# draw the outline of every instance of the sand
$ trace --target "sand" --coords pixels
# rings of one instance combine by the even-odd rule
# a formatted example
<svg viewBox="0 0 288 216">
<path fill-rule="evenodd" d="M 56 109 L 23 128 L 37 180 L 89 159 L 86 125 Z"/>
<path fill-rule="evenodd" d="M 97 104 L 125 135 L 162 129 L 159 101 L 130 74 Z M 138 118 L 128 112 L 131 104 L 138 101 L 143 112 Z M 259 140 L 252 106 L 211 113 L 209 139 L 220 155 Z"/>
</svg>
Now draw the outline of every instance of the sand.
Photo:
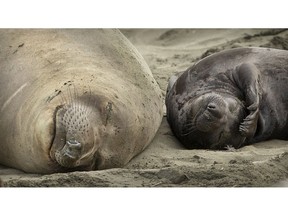
<svg viewBox="0 0 288 216">
<path fill-rule="evenodd" d="M 272 140 L 244 147 L 237 150 L 218 151 L 204 150 L 187 150 L 179 143 L 172 133 L 164 115 L 161 126 L 153 141 L 147 149 L 136 157 L 123 168 L 117 168 L 107 170 L 84 172 L 59 173 L 48 175 L 28 174 L 21 171 L 2 166 L 0 166 L 0 176 L 3 186 L 12 187 L 120 187 L 249 187 L 288 186 L 288 141 Z M 123 34 L 133 43 L 146 60 L 165 97 L 167 81 L 171 74 L 184 70 L 198 60 L 215 52 L 231 48 L 249 46 L 271 47 L 288 50 L 288 30 L 282 29 L 122 29 Z"/>
</svg>

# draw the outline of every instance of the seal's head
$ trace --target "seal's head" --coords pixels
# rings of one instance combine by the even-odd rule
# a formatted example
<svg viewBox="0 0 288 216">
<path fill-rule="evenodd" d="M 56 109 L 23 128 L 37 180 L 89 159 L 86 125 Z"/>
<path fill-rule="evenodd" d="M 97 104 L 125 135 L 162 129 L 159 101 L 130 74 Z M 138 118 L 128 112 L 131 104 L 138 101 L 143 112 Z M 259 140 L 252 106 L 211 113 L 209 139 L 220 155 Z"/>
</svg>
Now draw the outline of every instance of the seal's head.
<svg viewBox="0 0 288 216">
<path fill-rule="evenodd" d="M 246 139 L 239 134 L 239 126 L 245 115 L 245 110 L 243 105 L 240 101 L 233 97 L 210 92 L 189 100 L 184 106 L 181 118 L 182 125 L 180 127 L 179 137 L 186 147 L 192 149 L 207 149 L 205 148 L 214 149 L 224 149 L 228 146 L 239 148 L 244 141 Z"/>
<path fill-rule="evenodd" d="M 89 167 L 89 169 L 94 166 L 95 160 L 95 154 L 99 146 L 99 131 L 95 126 L 99 118 L 97 118 L 97 114 L 96 110 L 89 106 L 89 104 L 85 104 L 80 101 L 76 101 L 71 104 L 59 106 L 55 112 L 55 134 L 53 142 L 51 147 L 50 154 L 51 158 L 56 162 L 63 168 L 69 169 L 73 169 L 77 167 L 77 169 L 85 169 L 85 167 Z"/>
</svg>

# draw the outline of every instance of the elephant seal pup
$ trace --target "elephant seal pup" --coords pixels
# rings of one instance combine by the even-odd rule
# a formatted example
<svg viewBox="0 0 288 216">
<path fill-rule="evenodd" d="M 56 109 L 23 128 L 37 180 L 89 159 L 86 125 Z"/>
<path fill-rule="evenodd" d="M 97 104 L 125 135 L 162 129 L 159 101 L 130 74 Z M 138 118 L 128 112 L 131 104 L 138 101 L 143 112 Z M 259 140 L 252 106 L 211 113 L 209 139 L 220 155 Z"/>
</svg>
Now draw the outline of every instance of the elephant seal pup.
<svg viewBox="0 0 288 216">
<path fill-rule="evenodd" d="M 1 72 L 0 87 L 1 91 L 0 102 L 0 163 L 12 167 L 31 173 L 46 173 L 63 172 L 77 170 L 89 170 L 104 169 L 123 166 L 136 155 L 143 151 L 153 138 L 161 122 L 163 106 L 161 100 L 161 91 L 144 60 L 128 40 L 118 30 L 83 29 L 55 30 L 49 29 L 43 30 L 35 29 L 15 30 L 1 29 L 0 34 L 0 66 Z"/>
<path fill-rule="evenodd" d="M 270 139 L 279 139 L 288 140 L 288 51 L 264 48 L 236 48 L 211 55 L 201 60 L 187 70 L 172 77 L 170 81 L 166 96 L 167 118 L 172 130 L 178 139 L 189 149 L 223 149 L 231 147 L 236 148 L 249 144 Z"/>
</svg>

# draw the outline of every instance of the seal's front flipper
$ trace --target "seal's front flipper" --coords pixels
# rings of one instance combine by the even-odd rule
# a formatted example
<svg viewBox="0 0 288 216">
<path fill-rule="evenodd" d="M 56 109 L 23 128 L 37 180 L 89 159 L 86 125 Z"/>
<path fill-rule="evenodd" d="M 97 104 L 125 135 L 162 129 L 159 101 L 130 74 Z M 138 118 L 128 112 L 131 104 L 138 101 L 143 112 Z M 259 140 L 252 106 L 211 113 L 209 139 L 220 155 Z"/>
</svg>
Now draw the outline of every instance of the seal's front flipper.
<svg viewBox="0 0 288 216">
<path fill-rule="evenodd" d="M 238 87 L 243 93 L 245 100 L 245 105 L 249 113 L 248 115 L 239 126 L 239 130 L 242 136 L 249 138 L 253 137 L 255 133 L 257 128 L 257 124 L 259 116 L 259 103 L 261 95 L 261 90 L 259 82 L 260 78 L 260 73 L 258 69 L 254 64 L 250 63 L 243 63 L 234 70 L 232 74 L 234 80 Z"/>
</svg>

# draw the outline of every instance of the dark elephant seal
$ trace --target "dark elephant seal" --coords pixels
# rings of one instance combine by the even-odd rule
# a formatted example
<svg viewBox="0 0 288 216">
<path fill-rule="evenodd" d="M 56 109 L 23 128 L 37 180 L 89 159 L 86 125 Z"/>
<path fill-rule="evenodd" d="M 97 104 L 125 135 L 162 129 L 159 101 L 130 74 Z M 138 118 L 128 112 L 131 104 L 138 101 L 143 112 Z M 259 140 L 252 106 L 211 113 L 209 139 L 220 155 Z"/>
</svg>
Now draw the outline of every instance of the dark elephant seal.
<svg viewBox="0 0 288 216">
<path fill-rule="evenodd" d="M 82 29 L 57 30 L 47 29 L 43 30 L 35 29 L 15 30 L 1 29 L 0 34 L 0 73 L 1 77 L 0 82 L 1 95 L 0 100 L 0 163 L 12 167 L 33 173 L 45 173 L 62 172 L 74 170 L 91 170 L 121 167 L 142 151 L 152 140 L 161 122 L 163 106 L 161 102 L 161 92 L 147 65 L 141 56 L 127 39 L 118 30 Z"/>
<path fill-rule="evenodd" d="M 238 48 L 217 53 L 203 59 L 185 71 L 171 78 L 166 97 L 167 117 L 169 123 L 174 133 L 185 146 L 190 149 L 223 149 L 231 147 L 236 148 L 249 144 L 270 139 L 288 139 L 288 51 L 264 48 Z"/>
</svg>

